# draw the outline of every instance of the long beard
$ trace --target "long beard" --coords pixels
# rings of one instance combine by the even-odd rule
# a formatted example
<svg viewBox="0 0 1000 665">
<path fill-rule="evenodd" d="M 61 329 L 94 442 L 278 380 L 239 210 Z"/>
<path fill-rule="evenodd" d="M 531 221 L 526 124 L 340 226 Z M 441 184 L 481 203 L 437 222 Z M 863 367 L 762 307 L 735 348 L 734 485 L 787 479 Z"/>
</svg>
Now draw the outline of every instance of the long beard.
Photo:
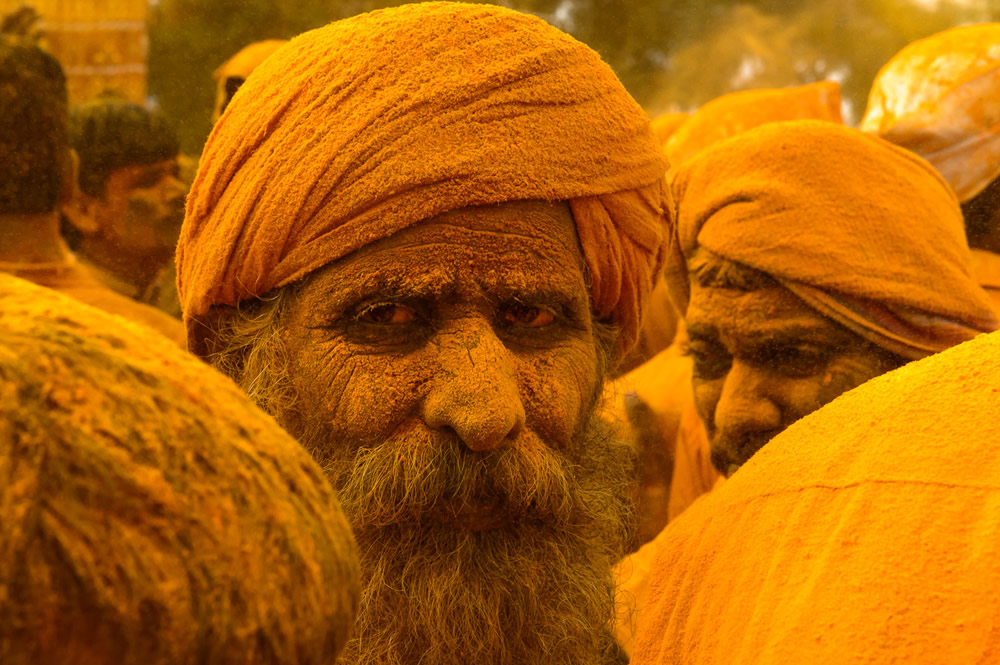
<svg viewBox="0 0 1000 665">
<path fill-rule="evenodd" d="M 624 555 L 634 530 L 635 514 L 628 492 L 635 466 L 630 448 L 614 440 L 608 427 L 593 415 L 569 452 L 557 452 L 536 438 L 526 437 L 487 453 L 472 452 L 459 441 L 425 430 L 400 433 L 375 447 L 353 448 L 333 444 L 317 433 L 303 437 L 303 444 L 323 462 L 355 531 L 360 550 L 364 580 L 361 608 L 354 635 L 340 662 L 389 665 L 572 663 L 576 665 L 607 662 L 614 647 L 609 639 L 614 615 L 614 585 L 610 567 Z M 494 529 L 470 530 L 455 524 L 469 512 L 503 518 Z"/>
</svg>

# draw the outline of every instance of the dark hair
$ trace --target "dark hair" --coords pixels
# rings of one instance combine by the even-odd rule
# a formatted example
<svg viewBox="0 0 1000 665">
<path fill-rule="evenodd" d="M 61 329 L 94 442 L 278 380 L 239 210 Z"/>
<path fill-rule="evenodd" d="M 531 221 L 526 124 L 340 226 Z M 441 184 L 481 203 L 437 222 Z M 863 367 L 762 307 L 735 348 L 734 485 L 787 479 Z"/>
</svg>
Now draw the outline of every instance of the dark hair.
<svg viewBox="0 0 1000 665">
<path fill-rule="evenodd" d="M 178 155 L 180 146 L 175 130 L 162 114 L 124 100 L 101 100 L 74 107 L 70 115 L 70 127 L 72 144 L 80 157 L 79 187 L 87 195 L 103 198 L 107 180 L 112 172 L 127 166 L 149 164 L 174 158 Z"/>
<path fill-rule="evenodd" d="M 748 292 L 774 287 L 779 285 L 775 279 L 763 272 L 717 255 L 702 247 L 688 260 L 688 268 L 691 279 L 697 282 L 701 287 L 712 288 L 722 288 Z"/>
<path fill-rule="evenodd" d="M 0 213 L 31 214 L 51 212 L 56 208 L 62 188 L 66 162 L 69 156 L 68 125 L 68 102 L 66 80 L 62 68 L 55 58 L 31 43 L 0 34 Z"/>
<path fill-rule="evenodd" d="M 1000 215 L 1000 178 L 997 178 L 973 198 L 961 204 L 969 244 L 975 246 L 982 237 L 989 234 L 995 221 Z"/>
</svg>

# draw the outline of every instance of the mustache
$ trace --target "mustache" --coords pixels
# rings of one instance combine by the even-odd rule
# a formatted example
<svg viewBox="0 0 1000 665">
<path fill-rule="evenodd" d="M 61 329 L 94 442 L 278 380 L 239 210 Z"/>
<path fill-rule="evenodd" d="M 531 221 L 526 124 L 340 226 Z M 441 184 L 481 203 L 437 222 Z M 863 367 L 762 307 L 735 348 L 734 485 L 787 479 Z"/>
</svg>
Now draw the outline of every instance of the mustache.
<svg viewBox="0 0 1000 665">
<path fill-rule="evenodd" d="M 457 439 L 431 430 L 411 428 L 375 445 L 358 447 L 345 458 L 325 460 L 325 471 L 338 492 L 341 504 L 358 528 L 380 528 L 401 524 L 413 525 L 440 515 L 453 515 L 486 509 L 517 519 L 534 518 L 552 525 L 569 525 L 579 509 L 579 489 L 575 464 L 564 454 L 554 450 L 537 437 L 529 435 L 487 452 L 474 452 Z"/>
</svg>

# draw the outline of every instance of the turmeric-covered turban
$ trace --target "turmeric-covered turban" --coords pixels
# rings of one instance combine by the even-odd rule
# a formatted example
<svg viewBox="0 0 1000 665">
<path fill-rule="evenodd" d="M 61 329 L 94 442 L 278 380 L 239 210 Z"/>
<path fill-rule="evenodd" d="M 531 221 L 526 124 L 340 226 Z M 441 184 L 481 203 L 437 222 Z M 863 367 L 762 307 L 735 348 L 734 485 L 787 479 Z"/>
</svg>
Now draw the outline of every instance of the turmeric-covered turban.
<svg viewBox="0 0 1000 665">
<path fill-rule="evenodd" d="M 208 140 L 190 196 L 177 256 L 181 302 L 187 319 L 205 314 L 213 305 L 232 305 L 292 282 L 343 256 L 442 212 L 463 207 L 530 199 L 569 200 L 590 279 L 594 313 L 620 328 L 619 353 L 634 343 L 644 303 L 661 263 L 668 234 L 669 194 L 663 178 L 667 164 L 646 115 L 594 51 L 535 17 L 493 6 L 439 2 L 407 5 L 354 17 L 299 36 L 266 60 L 240 89 Z"/>
<path fill-rule="evenodd" d="M 986 665 L 1000 662 L 1000 419 L 996 411 L 1000 382 L 1000 333 L 993 333 L 873 379 L 788 427 L 748 461 L 733 477 L 692 506 L 662 533 L 649 591 L 651 600 L 639 619 L 631 665 L 705 664 L 808 665 Z"/>
<path fill-rule="evenodd" d="M 857 130 L 830 122 L 804 120 L 767 124 L 721 142 L 684 163 L 673 176 L 672 185 L 676 204 L 679 241 L 667 274 L 675 300 L 685 310 L 690 294 L 685 262 L 700 246 L 719 256 L 766 273 L 818 311 L 879 346 L 907 359 L 921 358 L 997 328 L 997 317 L 989 298 L 971 276 L 962 215 L 954 194 L 935 169 L 915 154 Z"/>
<path fill-rule="evenodd" d="M 824 120 L 842 124 L 840 86 L 834 81 L 822 81 L 812 84 L 783 88 L 750 90 L 726 94 L 707 103 L 690 116 L 671 136 L 665 147 L 668 158 L 672 166 L 677 167 L 689 158 L 717 142 L 766 123 L 804 119 Z"/>
<path fill-rule="evenodd" d="M 962 203 L 972 199 L 1000 175 L 1000 22 L 954 28 L 908 45 L 888 62 L 879 73 L 873 85 L 861 129 L 915 152 L 935 166 L 954 189 Z"/>
<path fill-rule="evenodd" d="M 287 42 L 287 40 L 266 40 L 249 44 L 234 55 L 212 73 L 217 83 L 217 91 L 215 108 L 213 112 L 213 122 L 217 121 L 227 104 L 233 93 L 231 86 L 238 88 L 263 61 Z"/>
</svg>

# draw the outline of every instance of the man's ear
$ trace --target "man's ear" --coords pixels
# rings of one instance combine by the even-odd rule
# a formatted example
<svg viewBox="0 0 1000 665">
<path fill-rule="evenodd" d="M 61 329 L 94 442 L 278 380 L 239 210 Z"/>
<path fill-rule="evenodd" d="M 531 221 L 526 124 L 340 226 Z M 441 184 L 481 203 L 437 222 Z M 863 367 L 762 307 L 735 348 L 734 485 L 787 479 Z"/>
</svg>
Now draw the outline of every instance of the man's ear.
<svg viewBox="0 0 1000 665">
<path fill-rule="evenodd" d="M 81 234 L 88 235 L 96 233 L 99 229 L 99 224 L 96 212 L 99 200 L 81 191 L 78 185 L 79 158 L 75 150 L 71 150 L 67 168 L 69 172 L 64 177 L 61 195 L 61 211 L 63 215 Z"/>
</svg>

